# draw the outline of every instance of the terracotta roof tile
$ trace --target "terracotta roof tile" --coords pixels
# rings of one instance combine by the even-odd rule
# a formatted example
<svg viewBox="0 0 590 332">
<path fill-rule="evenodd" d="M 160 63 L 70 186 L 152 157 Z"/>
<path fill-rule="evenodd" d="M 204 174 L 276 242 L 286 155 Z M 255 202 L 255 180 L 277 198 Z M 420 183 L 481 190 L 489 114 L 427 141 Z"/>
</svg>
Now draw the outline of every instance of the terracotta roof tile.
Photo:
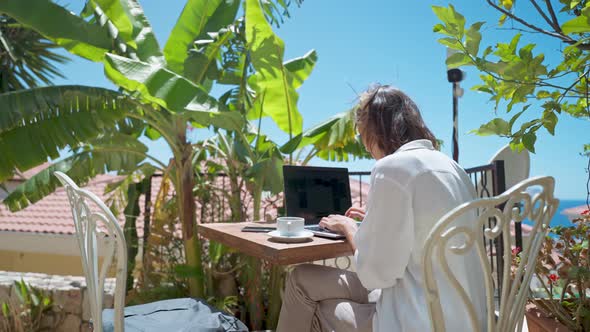
<svg viewBox="0 0 590 332">
<path fill-rule="evenodd" d="M 75 231 L 73 219 L 66 193 L 63 187 L 59 187 L 55 192 L 39 201 L 18 212 L 12 212 L 4 205 L 0 204 L 0 231 L 30 232 L 60 234 L 73 234 Z M 98 195 L 103 201 L 107 198 L 104 194 L 106 185 L 121 178 L 110 175 L 99 175 L 88 183 L 84 188 Z M 141 215 L 137 221 L 138 233 L 143 234 L 143 219 Z M 124 216 L 121 212 L 117 218 L 122 227 L 124 223 Z"/>
<path fill-rule="evenodd" d="M 30 178 L 37 173 L 51 165 L 51 163 L 50 162 L 46 162 L 23 172 L 18 172 L 13 176 L 12 180 L 22 181 Z"/>
</svg>

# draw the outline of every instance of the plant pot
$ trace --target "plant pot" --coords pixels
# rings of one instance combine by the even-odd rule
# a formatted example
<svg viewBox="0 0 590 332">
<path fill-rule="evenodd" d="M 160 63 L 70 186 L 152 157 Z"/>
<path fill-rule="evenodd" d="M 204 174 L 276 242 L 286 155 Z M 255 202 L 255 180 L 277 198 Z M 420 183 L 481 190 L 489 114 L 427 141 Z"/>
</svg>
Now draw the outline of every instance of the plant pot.
<svg viewBox="0 0 590 332">
<path fill-rule="evenodd" d="M 562 324 L 554 318 L 548 317 L 544 314 L 537 308 L 534 305 L 530 306 L 528 304 L 525 313 L 526 318 L 529 332 L 568 332 L 570 331 L 566 326 Z"/>
</svg>

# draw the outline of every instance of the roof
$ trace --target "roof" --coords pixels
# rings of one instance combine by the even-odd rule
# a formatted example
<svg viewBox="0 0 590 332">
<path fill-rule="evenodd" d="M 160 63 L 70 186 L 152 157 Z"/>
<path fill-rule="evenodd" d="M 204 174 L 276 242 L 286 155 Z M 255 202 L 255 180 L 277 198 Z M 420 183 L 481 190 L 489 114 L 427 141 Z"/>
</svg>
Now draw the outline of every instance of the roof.
<svg viewBox="0 0 590 332">
<path fill-rule="evenodd" d="M 51 165 L 51 163 L 50 162 L 46 162 L 23 172 L 18 172 L 13 176 L 11 180 L 20 181 L 24 181 L 29 179 L 37 173 Z"/>
<path fill-rule="evenodd" d="M 74 234 L 75 230 L 72 214 L 67 196 L 63 187 L 58 187 L 56 191 L 22 210 L 16 212 L 12 212 L 4 205 L 0 203 L 0 231 L 29 232 L 55 234 Z M 119 179 L 120 177 L 109 175 L 99 175 L 89 182 L 84 188 L 96 194 L 101 200 L 105 201 L 107 197 L 104 193 L 106 185 Z M 141 215 L 137 222 L 138 224 L 138 232 L 143 232 L 143 219 Z M 124 216 L 121 212 L 117 217 L 122 227 L 124 223 Z"/>
<path fill-rule="evenodd" d="M 63 187 L 59 187 L 56 191 L 22 210 L 17 212 L 12 212 L 4 205 L 0 203 L 0 231 L 25 232 L 52 234 L 62 234 L 71 235 L 75 233 L 74 223 L 67 196 Z M 117 181 L 120 177 L 112 175 L 99 175 L 93 179 L 83 188 L 96 194 L 101 200 L 106 201 L 108 196 L 104 194 L 107 184 Z M 261 205 L 261 217 L 267 220 L 277 218 L 277 206 L 282 205 L 282 197 L 280 195 L 264 199 Z M 353 205 L 361 205 L 361 195 L 363 205 L 365 205 L 369 184 L 351 178 L 351 193 Z M 225 208 L 215 213 L 208 213 L 203 221 L 199 202 L 197 204 L 197 219 L 202 222 L 211 222 L 223 220 L 229 220 L 229 209 Z M 242 200 L 244 207 L 245 222 L 252 220 L 253 212 L 253 202 L 250 196 L 242 192 Z M 214 183 L 215 189 L 210 191 L 213 193 L 222 191 L 229 192 L 229 182 L 219 178 Z M 140 199 L 141 214 L 137 219 L 138 236 L 142 237 L 144 221 L 143 217 L 144 201 L 143 194 Z M 156 199 L 161 183 L 161 177 L 153 177 L 151 195 L 152 203 Z M 122 212 L 116 217 L 122 228 L 124 224 L 124 216 Z M 217 197 L 228 197 L 223 194 Z M 37 171 L 43 168 L 39 167 Z"/>
<path fill-rule="evenodd" d="M 571 219 L 580 217 L 584 211 L 590 210 L 588 206 L 584 204 L 579 206 L 568 208 L 561 211 L 561 214 L 566 216 Z"/>
</svg>

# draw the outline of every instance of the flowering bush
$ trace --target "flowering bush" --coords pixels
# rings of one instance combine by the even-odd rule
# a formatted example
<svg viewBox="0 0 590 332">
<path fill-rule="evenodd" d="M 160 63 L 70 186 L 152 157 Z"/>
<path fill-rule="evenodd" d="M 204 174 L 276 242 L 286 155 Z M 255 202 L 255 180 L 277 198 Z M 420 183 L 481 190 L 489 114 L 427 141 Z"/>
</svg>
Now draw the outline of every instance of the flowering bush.
<svg viewBox="0 0 590 332">
<path fill-rule="evenodd" d="M 556 226 L 550 231 L 557 236 L 553 238 L 548 236 L 543 243 L 535 269 L 540 292 L 535 292 L 531 301 L 546 314 L 557 319 L 569 329 L 573 331 L 590 331 L 590 257 L 588 253 L 588 244 L 590 240 L 590 211 L 586 210 L 577 218 L 573 220 L 573 226 L 569 227 Z M 519 259 L 516 250 L 515 261 Z"/>
</svg>

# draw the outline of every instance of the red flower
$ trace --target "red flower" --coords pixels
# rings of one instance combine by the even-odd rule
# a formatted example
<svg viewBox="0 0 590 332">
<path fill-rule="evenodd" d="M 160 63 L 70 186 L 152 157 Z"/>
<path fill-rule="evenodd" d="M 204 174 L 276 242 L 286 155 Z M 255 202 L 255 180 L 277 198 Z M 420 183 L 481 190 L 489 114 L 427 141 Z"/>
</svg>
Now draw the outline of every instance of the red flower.
<svg viewBox="0 0 590 332">
<path fill-rule="evenodd" d="M 514 247 L 516 248 L 512 249 L 512 255 L 516 255 L 520 253 L 521 252 L 521 248 L 519 247 Z"/>
<path fill-rule="evenodd" d="M 582 212 L 581 215 L 590 215 L 590 210 L 586 210 Z"/>
<path fill-rule="evenodd" d="M 559 276 L 555 274 L 551 274 L 550 273 L 549 278 L 553 284 L 554 283 L 557 282 L 559 280 Z"/>
</svg>

